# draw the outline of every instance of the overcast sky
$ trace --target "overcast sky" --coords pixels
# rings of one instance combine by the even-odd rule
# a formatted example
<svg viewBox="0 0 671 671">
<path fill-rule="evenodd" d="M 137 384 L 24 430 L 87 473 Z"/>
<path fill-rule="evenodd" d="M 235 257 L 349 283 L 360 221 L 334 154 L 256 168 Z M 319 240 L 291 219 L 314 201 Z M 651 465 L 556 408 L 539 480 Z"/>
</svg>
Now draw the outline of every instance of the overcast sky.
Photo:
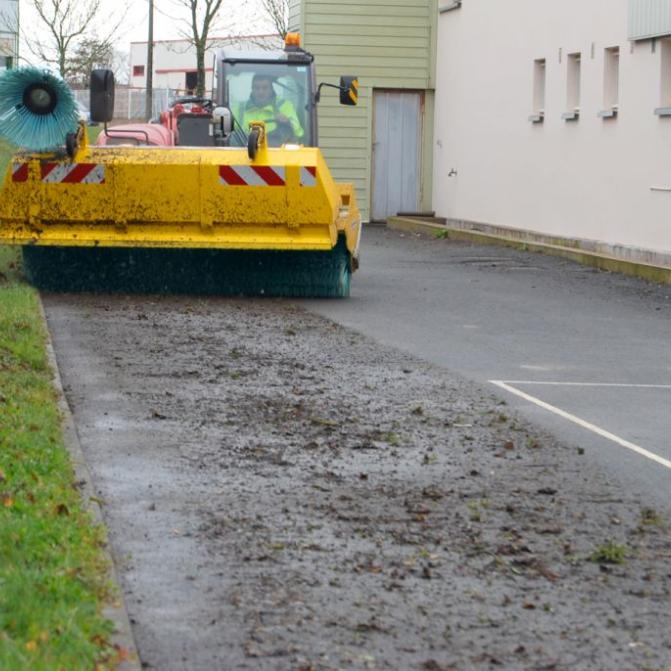
<svg viewBox="0 0 671 671">
<path fill-rule="evenodd" d="M 99 34 L 104 35 L 106 25 L 112 25 L 111 17 L 123 13 L 124 17 L 122 25 L 115 40 L 116 48 L 121 51 L 128 52 L 132 41 L 146 41 L 148 28 L 148 0 L 101 0 L 102 10 L 98 19 Z M 265 16 L 261 6 L 261 0 L 224 0 L 217 25 L 210 35 L 215 36 L 223 36 L 231 34 L 262 34 L 273 32 L 272 25 Z M 154 40 L 161 40 L 180 38 L 180 32 L 188 28 L 184 21 L 189 18 L 189 13 L 179 0 L 154 0 L 155 9 L 154 28 Z M 46 37 L 47 33 L 35 11 L 31 0 L 20 0 L 22 30 L 30 35 L 38 35 Z M 22 55 L 30 57 L 27 48 L 21 48 Z M 127 7 L 126 11 L 120 12 L 123 7 Z"/>
</svg>

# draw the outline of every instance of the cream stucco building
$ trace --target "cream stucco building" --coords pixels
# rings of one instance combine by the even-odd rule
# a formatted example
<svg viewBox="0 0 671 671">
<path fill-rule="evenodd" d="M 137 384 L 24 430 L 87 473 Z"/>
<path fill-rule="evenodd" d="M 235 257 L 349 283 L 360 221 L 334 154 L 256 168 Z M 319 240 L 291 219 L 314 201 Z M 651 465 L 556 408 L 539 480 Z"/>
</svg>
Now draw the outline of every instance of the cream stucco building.
<svg viewBox="0 0 671 671">
<path fill-rule="evenodd" d="M 671 256 L 671 0 L 565 0 L 551 3 L 534 0 L 465 0 L 458 2 L 443 0 L 439 3 L 434 152 L 433 204 L 437 214 L 455 221 L 473 222 L 601 243 L 600 249 L 626 256 L 631 254 L 645 260 L 649 252 Z"/>
</svg>

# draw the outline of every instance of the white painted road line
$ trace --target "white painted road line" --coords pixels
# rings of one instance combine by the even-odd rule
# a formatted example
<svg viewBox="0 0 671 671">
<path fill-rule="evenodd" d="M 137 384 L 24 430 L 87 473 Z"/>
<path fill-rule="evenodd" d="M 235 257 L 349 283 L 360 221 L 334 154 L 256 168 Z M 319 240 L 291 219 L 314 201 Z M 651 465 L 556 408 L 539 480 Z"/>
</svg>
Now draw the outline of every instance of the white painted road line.
<svg viewBox="0 0 671 671">
<path fill-rule="evenodd" d="M 609 440 L 665 467 L 671 470 L 671 461 L 660 456 L 603 429 L 580 418 L 545 402 L 518 389 L 503 381 L 497 380 L 490 380 L 491 383 L 511 393 L 596 434 Z"/>
<path fill-rule="evenodd" d="M 642 384 L 620 383 L 577 382 L 544 381 L 524 380 L 506 380 L 505 382 L 510 385 L 535 385 L 558 386 L 593 387 L 635 388 L 633 389 L 666 389 L 671 390 L 671 384 Z M 493 380 L 492 382 L 496 384 Z"/>
</svg>

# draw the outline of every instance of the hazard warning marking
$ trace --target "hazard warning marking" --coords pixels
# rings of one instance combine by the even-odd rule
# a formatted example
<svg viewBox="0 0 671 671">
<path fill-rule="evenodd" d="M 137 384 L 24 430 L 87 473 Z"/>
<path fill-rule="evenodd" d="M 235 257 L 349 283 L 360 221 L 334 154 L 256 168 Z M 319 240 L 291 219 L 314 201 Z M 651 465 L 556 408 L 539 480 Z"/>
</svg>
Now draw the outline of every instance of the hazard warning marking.
<svg viewBox="0 0 671 671">
<path fill-rule="evenodd" d="M 317 171 L 316 167 L 307 167 L 303 166 L 305 167 L 301 167 L 301 186 L 310 187 L 316 186 L 317 181 L 316 177 L 317 175 Z"/>
<path fill-rule="evenodd" d="M 105 166 L 98 164 L 78 163 L 74 164 L 58 163 L 43 163 L 41 166 L 41 182 L 53 184 L 57 183 L 68 184 L 101 184 L 105 183 Z"/>
<path fill-rule="evenodd" d="M 26 182 L 28 179 L 29 171 L 28 169 L 29 167 L 27 163 L 12 163 L 12 182 Z"/>
<path fill-rule="evenodd" d="M 273 166 L 219 166 L 220 183 L 231 186 L 286 186 L 285 168 Z"/>
</svg>

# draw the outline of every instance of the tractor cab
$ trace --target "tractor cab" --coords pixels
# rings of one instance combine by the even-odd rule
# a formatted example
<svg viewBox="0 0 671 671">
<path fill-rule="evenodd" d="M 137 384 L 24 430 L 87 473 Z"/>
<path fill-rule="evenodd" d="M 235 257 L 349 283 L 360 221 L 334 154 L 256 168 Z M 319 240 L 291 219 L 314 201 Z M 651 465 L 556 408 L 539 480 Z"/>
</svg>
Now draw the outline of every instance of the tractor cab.
<svg viewBox="0 0 671 671">
<path fill-rule="evenodd" d="M 268 145 L 275 148 L 288 143 L 317 147 L 317 128 L 315 92 L 315 75 L 312 55 L 300 49 L 292 51 L 233 52 L 229 50 L 218 51 L 215 71 L 217 76 L 215 97 L 219 104 L 231 111 L 233 127 L 229 142 L 230 146 L 247 147 L 247 132 L 251 121 L 265 122 Z"/>
<path fill-rule="evenodd" d="M 284 50 L 264 51 L 233 51 L 225 48 L 216 53 L 214 65 L 215 80 L 211 98 L 191 96 L 177 99 L 153 123 L 106 127 L 97 140 L 97 145 L 147 145 L 197 147 L 247 147 L 250 159 L 255 157 L 263 134 L 263 145 L 274 148 L 290 145 L 318 148 L 317 108 L 323 86 L 339 90 L 341 105 L 356 105 L 358 100 L 358 79 L 353 76 L 342 76 L 339 84 L 317 83 L 313 56 L 301 48 L 299 35 L 288 33 Z M 92 96 L 92 110 L 94 98 L 100 97 L 102 106 L 95 118 L 111 118 L 109 101 L 113 101 L 114 80 L 106 81 L 99 96 Z"/>
<path fill-rule="evenodd" d="M 358 98 L 358 82 L 356 77 L 342 77 L 339 86 L 324 83 L 317 85 L 313 55 L 301 48 L 299 34 L 288 33 L 284 50 L 251 52 L 222 49 L 216 53 L 214 70 L 216 74 L 214 97 L 219 105 L 230 111 L 232 122 L 232 131 L 226 142 L 231 146 L 243 147 L 248 145 L 248 131 L 252 122 L 261 122 L 265 124 L 268 147 L 279 147 L 286 144 L 297 144 L 310 147 L 318 147 L 317 105 L 319 101 L 322 87 L 326 86 L 340 90 L 340 103 L 346 105 L 356 105 Z"/>
</svg>

